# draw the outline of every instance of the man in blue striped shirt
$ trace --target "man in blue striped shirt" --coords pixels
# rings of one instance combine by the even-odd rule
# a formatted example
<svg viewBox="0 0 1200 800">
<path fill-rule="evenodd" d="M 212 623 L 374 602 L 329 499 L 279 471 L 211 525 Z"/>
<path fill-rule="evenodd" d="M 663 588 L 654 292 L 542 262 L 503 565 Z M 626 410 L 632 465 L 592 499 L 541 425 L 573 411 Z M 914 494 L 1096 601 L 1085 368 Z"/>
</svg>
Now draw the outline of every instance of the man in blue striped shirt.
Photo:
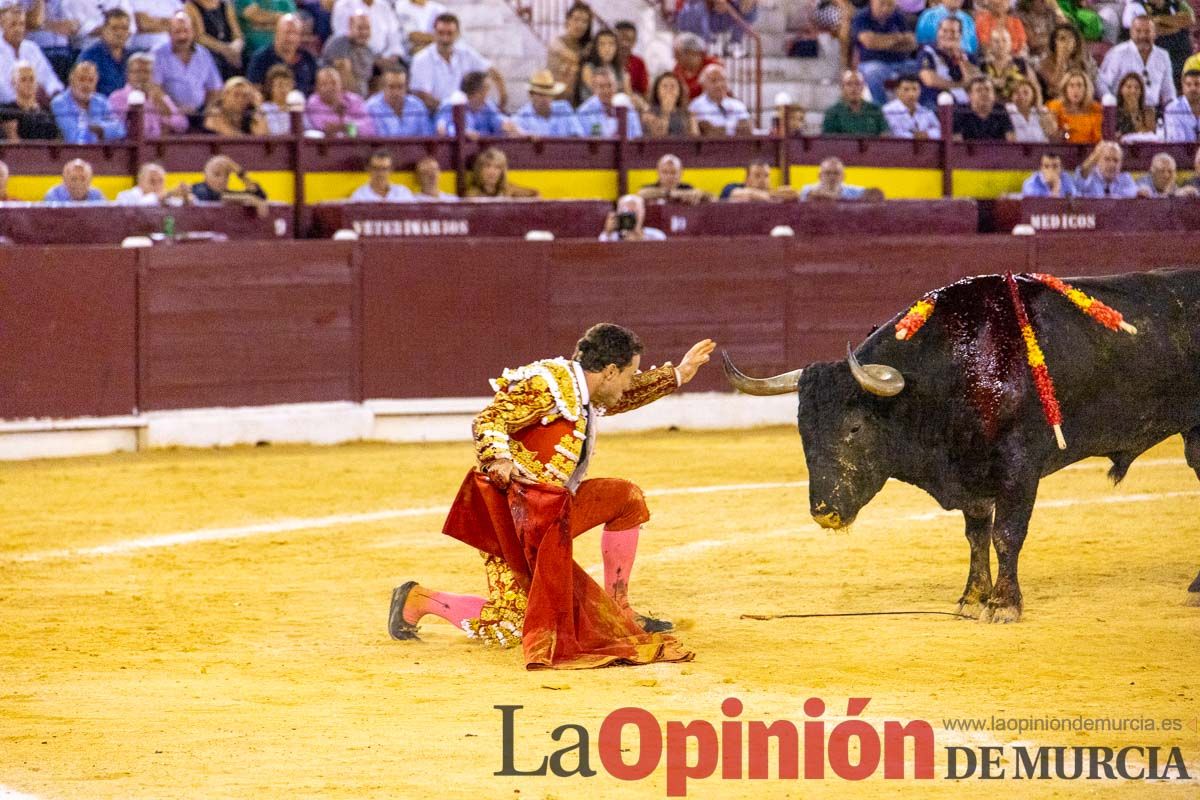
<svg viewBox="0 0 1200 800">
<path fill-rule="evenodd" d="M 629 139 L 641 138 L 643 134 L 639 114 L 628 105 L 614 105 L 617 92 L 616 76 L 611 67 L 601 66 L 593 70 L 591 85 L 593 95 L 576 109 L 576 113 L 585 135 L 609 138 L 615 138 L 618 132 L 617 114 L 625 114 L 627 121 L 626 134 Z"/>
<path fill-rule="evenodd" d="M 53 98 L 50 108 L 65 141 L 69 143 L 86 144 L 125 139 L 126 129 L 123 120 L 113 114 L 106 97 L 95 92 L 98 79 L 97 65 L 89 61 L 80 61 L 71 70 L 68 89 Z"/>
<path fill-rule="evenodd" d="M 1138 195 L 1138 188 L 1130 173 L 1121 171 L 1123 155 L 1120 145 L 1110 141 L 1101 141 L 1076 171 L 1074 180 L 1078 196 L 1093 198 L 1132 198 Z"/>
<path fill-rule="evenodd" d="M 377 135 L 391 137 L 425 137 L 433 135 L 433 127 L 426 105 L 408 90 L 408 74 L 400 67 L 385 68 L 382 78 L 382 90 L 366 100 L 366 109 L 371 118 Z"/>
</svg>

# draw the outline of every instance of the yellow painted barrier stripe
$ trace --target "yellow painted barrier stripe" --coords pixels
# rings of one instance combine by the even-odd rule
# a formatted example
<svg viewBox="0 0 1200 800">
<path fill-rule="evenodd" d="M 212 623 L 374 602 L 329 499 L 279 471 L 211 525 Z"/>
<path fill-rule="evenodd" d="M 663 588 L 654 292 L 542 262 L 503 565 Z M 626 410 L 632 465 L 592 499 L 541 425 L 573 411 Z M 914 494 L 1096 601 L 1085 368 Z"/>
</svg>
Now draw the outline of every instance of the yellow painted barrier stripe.
<svg viewBox="0 0 1200 800">
<path fill-rule="evenodd" d="M 306 172 L 305 177 L 305 194 L 307 202 L 313 203 L 348 199 L 353 192 L 368 181 L 368 175 L 364 172 Z M 393 172 L 390 178 L 392 183 L 403 185 L 415 192 L 419 186 L 412 172 Z M 455 176 L 453 172 L 442 171 L 439 180 L 439 190 L 455 195 Z"/>
<path fill-rule="evenodd" d="M 1021 171 L 965 170 L 954 170 L 952 182 L 952 197 L 971 197 L 979 199 L 987 199 L 996 198 L 1006 194 L 1020 193 L 1023 181 L 1028 177 L 1032 170 Z"/>
<path fill-rule="evenodd" d="M 887 199 L 937 199 L 942 197 L 942 174 L 939 170 L 871 167 L 846 167 L 846 182 L 853 185 L 881 189 Z M 790 167 L 790 184 L 796 188 L 818 182 L 819 165 L 803 165 Z"/>
<path fill-rule="evenodd" d="M 509 177 L 512 182 L 538 190 L 542 197 L 549 199 L 594 199 L 615 200 L 617 193 L 617 173 L 611 170 L 530 170 L 510 170 Z M 938 169 L 846 167 L 846 181 L 851 184 L 880 188 L 890 199 L 936 199 L 941 197 L 942 174 Z M 953 197 L 988 199 L 1019 192 L 1030 171 L 996 170 L 955 170 L 953 176 Z M 310 203 L 347 199 L 353 191 L 368 180 L 365 172 L 310 172 L 305 175 L 306 200 Z M 745 170 L 741 167 L 717 168 L 689 168 L 685 166 L 684 181 L 717 196 L 726 184 L 744 182 Z M 37 201 L 62 178 L 57 175 L 13 175 L 9 183 L 9 195 L 14 200 Z M 251 172 L 273 202 L 294 203 L 293 174 L 287 171 Z M 133 185 L 133 178 L 118 176 L 96 176 L 93 184 L 110 200 Z M 818 181 L 817 165 L 793 165 L 790 169 L 790 185 L 797 188 Z M 632 192 L 656 182 L 656 172 L 648 168 L 628 171 L 628 186 Z M 168 174 L 167 185 L 173 187 L 180 179 L 195 184 L 203 179 L 199 171 Z M 393 173 L 392 181 L 415 190 L 418 186 L 411 172 Z M 444 170 L 439 184 L 442 191 L 455 194 L 455 175 Z M 783 183 L 780 170 L 772 169 L 772 187 Z M 233 188 L 242 188 L 236 177 L 230 181 Z"/>
</svg>

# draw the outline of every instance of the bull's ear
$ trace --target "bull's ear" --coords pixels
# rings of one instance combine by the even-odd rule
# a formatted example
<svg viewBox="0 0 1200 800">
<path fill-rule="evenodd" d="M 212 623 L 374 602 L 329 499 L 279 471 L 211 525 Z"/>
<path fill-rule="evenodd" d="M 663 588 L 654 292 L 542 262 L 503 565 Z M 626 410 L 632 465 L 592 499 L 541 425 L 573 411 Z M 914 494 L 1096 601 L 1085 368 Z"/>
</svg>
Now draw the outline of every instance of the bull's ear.
<svg viewBox="0 0 1200 800">
<path fill-rule="evenodd" d="M 728 381 L 734 388 L 743 393 L 759 396 L 767 396 L 785 394 L 796 391 L 803 370 L 799 369 L 768 378 L 752 378 L 741 372 L 733 363 L 727 352 L 722 349 L 722 355 L 724 372 Z"/>
<path fill-rule="evenodd" d="M 855 356 L 851 345 L 847 342 L 847 358 L 851 373 L 862 389 L 874 395 L 884 397 L 892 397 L 899 394 L 904 389 L 905 381 L 901 372 L 889 366 L 880 364 L 872 364 L 864 365 L 860 364 Z"/>
</svg>

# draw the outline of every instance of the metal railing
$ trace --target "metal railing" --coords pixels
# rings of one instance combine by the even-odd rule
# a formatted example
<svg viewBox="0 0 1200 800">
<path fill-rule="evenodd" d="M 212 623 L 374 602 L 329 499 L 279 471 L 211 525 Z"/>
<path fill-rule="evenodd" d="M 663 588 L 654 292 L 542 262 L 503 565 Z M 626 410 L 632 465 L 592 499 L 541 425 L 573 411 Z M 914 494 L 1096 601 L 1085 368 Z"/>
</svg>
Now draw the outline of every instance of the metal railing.
<svg viewBox="0 0 1200 800">
<path fill-rule="evenodd" d="M 731 8 L 733 21 L 743 32 L 743 42 L 749 42 L 751 46 L 741 48 L 739 53 L 725 58 L 732 93 L 751 106 L 756 127 L 761 127 L 763 106 L 762 89 L 762 43 L 761 38 L 735 9 Z"/>
<path fill-rule="evenodd" d="M 251 170 L 289 173 L 292 185 L 293 231 L 305 230 L 307 173 L 357 171 L 377 149 L 385 148 L 396 154 L 397 164 L 407 165 L 430 155 L 455 174 L 458 194 L 464 194 L 471 157 L 489 145 L 504 148 L 514 169 L 605 169 L 616 173 L 618 195 L 628 191 L 630 170 L 652 170 L 657 159 L 667 152 L 684 153 L 685 168 L 741 167 L 754 158 L 770 157 L 785 184 L 790 184 L 792 166 L 815 166 L 828 156 L 837 156 L 849 166 L 919 170 L 940 173 L 943 197 L 955 196 L 955 173 L 980 170 L 1035 171 L 1042 152 L 1060 154 L 1067 169 L 1082 163 L 1093 149 L 1093 144 L 984 141 L 953 141 L 953 106 L 938 106 L 942 139 L 919 140 L 888 137 L 804 136 L 789 128 L 785 114 L 782 129 L 773 135 L 726 139 L 628 139 L 627 117 L 617 116 L 613 136 L 580 138 L 499 136 L 468 138 L 465 105 L 453 107 L 454 134 L 448 136 L 406 137 L 377 136 L 309 138 L 302 109 L 290 109 L 288 134 L 246 137 L 178 135 L 150 138 L 145 135 L 145 108 L 131 104 L 126 118 L 127 138 L 92 144 L 78 144 L 61 141 L 0 142 L 0 155 L 14 174 L 49 175 L 59 172 L 64 161 L 82 157 L 94 165 L 97 175 L 136 177 L 140 165 L 157 160 L 170 172 L 198 172 L 214 154 L 230 155 Z M 1182 165 L 1190 165 L 1200 139 L 1200 123 L 1196 123 L 1194 141 L 1129 143 L 1125 145 L 1127 170 L 1147 170 L 1155 153 L 1166 152 Z M 1103 128 L 1107 137 L 1115 136 L 1117 107 L 1104 106 Z"/>
</svg>

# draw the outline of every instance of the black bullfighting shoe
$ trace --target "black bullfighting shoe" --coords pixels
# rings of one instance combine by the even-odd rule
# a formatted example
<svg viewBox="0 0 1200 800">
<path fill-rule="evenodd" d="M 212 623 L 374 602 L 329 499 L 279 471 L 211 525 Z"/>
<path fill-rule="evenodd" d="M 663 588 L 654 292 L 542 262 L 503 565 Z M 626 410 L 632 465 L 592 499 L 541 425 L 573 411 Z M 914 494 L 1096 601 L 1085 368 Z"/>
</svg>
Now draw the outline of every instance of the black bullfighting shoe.
<svg viewBox="0 0 1200 800">
<path fill-rule="evenodd" d="M 419 640 L 417 626 L 406 621 L 403 616 L 404 608 L 408 597 L 412 589 L 417 586 L 417 582 L 409 581 L 394 589 L 392 595 L 388 623 L 388 631 L 391 637 L 396 640 Z"/>
<path fill-rule="evenodd" d="M 671 621 L 652 617 L 635 612 L 635 620 L 639 626 L 641 626 L 646 633 L 653 633 L 668 632 L 674 630 L 674 625 Z"/>
</svg>

